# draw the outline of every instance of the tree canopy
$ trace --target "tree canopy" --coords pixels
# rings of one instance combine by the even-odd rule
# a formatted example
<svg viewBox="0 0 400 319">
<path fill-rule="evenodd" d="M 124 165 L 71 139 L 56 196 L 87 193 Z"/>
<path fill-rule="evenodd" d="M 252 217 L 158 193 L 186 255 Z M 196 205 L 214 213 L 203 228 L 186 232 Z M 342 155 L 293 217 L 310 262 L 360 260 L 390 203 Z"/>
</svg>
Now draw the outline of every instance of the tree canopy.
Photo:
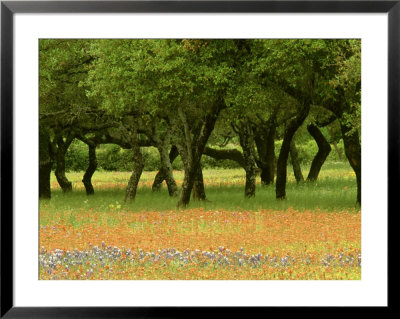
<svg viewBox="0 0 400 319">
<path fill-rule="evenodd" d="M 56 176 L 64 190 L 70 189 L 63 164 L 65 153 L 73 139 L 80 139 L 88 145 L 91 162 L 84 177 L 88 195 L 94 193 L 90 180 L 95 168 L 95 147 L 100 144 L 113 143 L 132 150 L 133 159 L 132 176 L 127 187 L 126 200 L 133 200 L 144 165 L 142 147 L 155 146 L 160 154 L 160 171 L 156 179 L 167 182 L 170 196 L 179 196 L 178 205 L 185 206 L 189 204 L 191 194 L 202 201 L 206 199 L 202 176 L 201 160 L 204 153 L 219 159 L 230 159 L 238 162 L 246 171 L 245 197 L 255 196 L 256 169 L 261 170 L 261 180 L 266 185 L 276 183 L 276 199 L 285 199 L 288 158 L 294 166 L 296 162 L 296 142 L 314 138 L 320 150 L 312 162 L 308 181 L 314 181 L 330 150 L 327 134 L 335 136 L 334 140 L 343 139 L 347 158 L 355 173 L 358 187 L 357 201 L 361 204 L 361 143 L 360 139 L 361 119 L 361 41 L 344 39 L 106 39 L 93 40 L 63 39 L 40 39 L 40 161 L 40 197 L 50 197 L 49 179 L 52 163 L 57 163 Z M 181 157 L 186 175 L 180 193 L 173 178 L 172 163 L 177 156 Z M 276 154 L 274 142 L 282 140 L 280 151 Z M 225 148 L 230 141 L 238 145 L 238 149 Z"/>
</svg>

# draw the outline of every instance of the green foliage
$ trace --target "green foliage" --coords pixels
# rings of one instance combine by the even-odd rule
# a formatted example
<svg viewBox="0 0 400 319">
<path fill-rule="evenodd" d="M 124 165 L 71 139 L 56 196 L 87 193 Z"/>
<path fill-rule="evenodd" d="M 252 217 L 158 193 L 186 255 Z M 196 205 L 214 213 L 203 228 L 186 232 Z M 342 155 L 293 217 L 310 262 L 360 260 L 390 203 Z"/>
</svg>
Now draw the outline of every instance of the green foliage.
<svg viewBox="0 0 400 319">
<path fill-rule="evenodd" d="M 131 151 L 112 144 L 105 144 L 96 150 L 98 165 L 98 170 L 111 171 L 131 171 L 133 166 Z M 88 146 L 79 140 L 74 140 L 66 153 L 65 162 L 67 171 L 85 171 L 88 165 Z M 319 151 L 315 141 L 310 140 L 305 143 L 297 144 L 300 165 L 309 166 L 315 155 Z M 204 154 L 201 161 L 203 169 L 228 169 L 241 168 L 237 162 L 229 160 L 217 160 Z M 144 171 L 157 171 L 160 167 L 159 151 L 153 147 L 142 148 L 142 152 L 145 162 Z M 332 144 L 332 149 L 327 159 L 327 162 L 336 162 L 340 161 L 339 156 Z M 183 164 L 181 158 L 177 157 L 173 163 L 173 169 L 178 170 L 183 170 Z M 342 154 L 342 161 L 345 160 L 343 141 L 341 140 L 337 145 Z M 283 140 L 275 141 L 275 148 L 276 154 L 278 154 Z"/>
<path fill-rule="evenodd" d="M 132 154 L 130 150 L 123 149 L 117 145 L 111 144 L 106 144 L 96 149 L 96 153 L 98 164 L 98 170 L 103 171 L 119 171 L 124 172 L 131 171 L 133 166 Z M 88 146 L 79 140 L 74 140 L 68 150 L 65 157 L 66 171 L 70 172 L 79 171 L 85 171 L 88 166 Z M 160 167 L 160 156 L 158 150 L 153 147 L 142 148 L 142 152 L 145 163 L 144 171 L 157 171 Z M 201 163 L 204 169 L 219 168 L 236 168 L 240 167 L 237 163 L 229 160 L 218 161 L 210 157 L 203 155 Z M 178 170 L 183 170 L 183 165 L 182 161 L 180 157 L 177 157 L 173 163 L 173 169 Z"/>
<path fill-rule="evenodd" d="M 126 150 L 121 149 L 118 145 L 114 145 L 106 145 L 102 146 L 102 148 L 97 151 L 98 164 L 100 168 L 106 171 L 131 171 L 133 166 L 132 157 L 131 152 Z"/>
<path fill-rule="evenodd" d="M 145 40 L 98 40 L 92 42 L 90 52 L 95 58 L 86 83 L 90 88 L 88 96 L 97 100 L 103 109 L 119 114 L 129 111 L 152 114 L 170 112 L 175 112 L 178 105 L 183 105 L 185 109 L 190 108 L 192 112 L 202 112 L 215 97 L 216 91 L 227 85 L 233 72 L 226 58 L 228 52 L 235 50 L 230 41 L 200 40 L 169 40 L 147 39 Z"/>
<path fill-rule="evenodd" d="M 40 82 L 39 86 L 40 116 L 41 125 L 50 131 L 49 136 L 67 137 L 68 133 L 83 139 L 93 138 L 92 144 L 101 144 L 97 151 L 98 169 L 110 171 L 131 171 L 133 166 L 131 150 L 127 150 L 115 145 L 102 145 L 110 135 L 110 130 L 116 130 L 119 139 L 110 139 L 114 143 L 126 147 L 133 144 L 135 139 L 160 145 L 160 140 L 166 136 L 165 146 L 178 145 L 183 149 L 196 149 L 194 144 L 204 130 L 203 124 L 218 117 L 217 124 L 209 142 L 214 145 L 223 145 L 236 139 L 238 130 L 243 123 L 250 124 L 254 134 L 264 134 L 267 127 L 276 124 L 277 139 L 281 139 L 287 124 L 298 114 L 308 115 L 303 125 L 296 133 L 295 139 L 301 163 L 308 167 L 319 149 L 306 130 L 307 124 L 322 122 L 334 115 L 339 120 L 320 130 L 330 143 L 337 142 L 343 137 L 340 125 L 346 127 L 348 135 L 361 128 L 361 41 L 341 39 L 261 39 L 251 40 L 229 39 L 118 39 L 91 40 L 47 39 L 39 41 Z M 74 142 L 66 154 L 66 169 L 72 171 L 85 170 L 88 164 L 88 147 L 82 143 Z M 161 166 L 158 151 L 153 147 L 142 147 L 146 170 L 155 171 Z M 239 166 L 233 161 L 217 161 L 207 156 L 202 156 L 202 168 L 233 168 Z M 183 169 L 182 159 L 178 157 L 173 164 L 174 169 Z M 327 161 L 339 160 L 333 147 Z M 278 156 L 281 142 L 277 141 L 275 151 Z M 339 147 L 344 155 L 341 141 Z"/>
<path fill-rule="evenodd" d="M 88 146 L 82 142 L 78 140 L 74 140 L 71 144 L 66 153 L 65 159 L 65 163 L 66 171 L 85 171 L 87 168 L 89 163 L 88 156 Z"/>
<path fill-rule="evenodd" d="M 86 78 L 91 58 L 87 53 L 87 49 L 91 40 L 62 39 L 41 39 L 39 42 L 39 108 L 41 113 L 64 112 L 63 116 L 58 117 L 58 121 L 70 121 L 72 115 L 78 115 L 79 111 L 89 106 L 84 87 L 78 85 Z"/>
<path fill-rule="evenodd" d="M 202 167 L 205 169 L 221 168 L 226 169 L 240 168 L 240 166 L 237 162 L 230 160 L 217 160 L 213 158 L 206 155 L 203 155 L 201 161 Z"/>
</svg>

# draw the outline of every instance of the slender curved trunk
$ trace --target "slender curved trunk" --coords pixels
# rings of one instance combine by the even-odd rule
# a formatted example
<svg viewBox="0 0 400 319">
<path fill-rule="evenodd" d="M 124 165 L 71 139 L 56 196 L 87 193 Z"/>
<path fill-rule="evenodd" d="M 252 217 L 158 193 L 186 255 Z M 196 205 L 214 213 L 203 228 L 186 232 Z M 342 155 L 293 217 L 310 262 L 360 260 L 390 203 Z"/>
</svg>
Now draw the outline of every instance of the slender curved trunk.
<svg viewBox="0 0 400 319">
<path fill-rule="evenodd" d="M 61 188 L 64 193 L 72 191 L 72 184 L 67 178 L 65 174 L 65 157 L 63 156 L 58 157 L 58 153 L 57 155 L 56 164 L 55 174 L 57 181 Z"/>
<path fill-rule="evenodd" d="M 339 121 L 342 137 L 344 144 L 344 148 L 345 154 L 350 164 L 354 171 L 356 176 L 357 188 L 357 203 L 361 205 L 361 147 L 358 130 L 353 130 L 352 123 L 348 121 L 344 115 L 353 115 L 352 113 L 353 111 L 351 105 L 348 100 L 344 95 L 343 88 L 338 88 L 337 95 L 335 104 L 329 105 L 325 107 L 330 110 Z M 361 82 L 358 83 L 361 85 Z"/>
<path fill-rule="evenodd" d="M 163 145 L 159 147 L 159 151 L 162 165 L 162 170 L 163 170 L 168 189 L 169 195 L 172 196 L 177 196 L 178 194 L 178 189 L 177 185 L 173 176 L 173 171 L 172 166 L 168 152 L 168 148 Z"/>
<path fill-rule="evenodd" d="M 199 167 L 196 172 L 195 177 L 193 188 L 193 199 L 196 200 L 202 201 L 206 200 L 206 196 L 204 186 L 204 181 L 203 179 L 202 168 L 200 164 Z"/>
<path fill-rule="evenodd" d="M 205 147 L 203 154 L 211 157 L 217 160 L 221 160 L 228 159 L 234 161 L 240 166 L 243 168 L 245 167 L 245 162 L 243 156 L 241 152 L 235 149 L 226 150 L 214 149 L 210 147 Z"/>
<path fill-rule="evenodd" d="M 155 177 L 152 187 L 152 191 L 155 192 L 160 190 L 162 185 L 162 182 L 167 179 L 167 174 L 168 174 L 166 170 L 165 165 L 162 164 L 162 165 Z M 170 151 L 169 154 L 169 163 L 171 167 L 171 175 L 172 173 L 172 165 L 173 161 L 177 158 L 179 154 L 178 150 L 176 146 L 172 146 Z M 168 189 L 170 196 L 176 196 L 178 192 L 175 180 L 174 180 L 172 176 L 173 182 L 169 181 L 171 186 L 168 185 L 168 180 L 167 183 Z M 176 190 L 174 190 L 173 184 L 175 184 L 176 188 Z M 162 157 L 161 159 L 161 163 L 163 162 Z M 161 152 L 160 155 L 161 156 Z"/>
<path fill-rule="evenodd" d="M 276 199 L 285 199 L 286 197 L 287 166 L 287 163 L 290 150 L 290 146 L 294 135 L 298 129 L 302 124 L 307 116 L 309 112 L 310 105 L 306 104 L 303 109 L 299 112 L 295 118 L 289 122 L 285 130 L 284 135 L 283 141 L 277 163 L 276 193 Z"/>
<path fill-rule="evenodd" d="M 179 151 L 185 167 L 185 175 L 179 200 L 177 206 L 180 207 L 186 207 L 189 203 L 191 194 L 196 176 L 198 168 L 199 170 L 201 158 L 205 148 L 205 146 L 213 130 L 220 111 L 226 106 L 223 98 L 214 105 L 212 110 L 206 115 L 205 119 L 198 129 L 194 130 L 193 137 L 192 137 L 186 117 L 181 108 L 178 109 L 180 118 L 181 118 L 184 129 L 185 142 L 181 144 Z"/>
<path fill-rule="evenodd" d="M 293 140 L 290 149 L 290 154 L 293 170 L 296 181 L 298 183 L 304 182 L 304 178 L 302 173 L 300 163 L 298 159 L 298 150 Z"/>
<path fill-rule="evenodd" d="M 332 141 L 333 147 L 334 145 L 335 150 L 338 155 L 338 157 L 339 161 L 343 161 L 343 156 L 342 151 L 338 146 L 337 142 L 336 141 Z"/>
<path fill-rule="evenodd" d="M 158 192 L 161 190 L 162 184 L 165 179 L 166 174 L 163 167 L 160 167 L 154 179 L 152 186 L 152 192 Z"/>
<path fill-rule="evenodd" d="M 355 173 L 356 177 L 357 185 L 357 203 L 361 204 L 361 145 L 359 139 L 359 135 L 358 131 L 353 132 L 352 134 L 348 134 L 352 128 L 347 126 L 343 123 L 340 123 L 344 144 L 345 153 L 348 160 Z"/>
<path fill-rule="evenodd" d="M 132 146 L 133 158 L 133 170 L 129 181 L 128 184 L 125 197 L 125 202 L 128 200 L 133 201 L 136 196 L 137 188 L 144 166 L 144 160 L 139 146 L 137 142 L 135 136 L 135 140 Z"/>
<path fill-rule="evenodd" d="M 318 176 L 323 165 L 326 159 L 331 151 L 331 147 L 330 145 L 318 127 L 313 124 L 307 125 L 307 129 L 310 134 L 315 140 L 318 146 L 318 151 L 313 160 L 311 166 L 307 179 L 307 181 L 313 181 L 317 180 Z"/>
<path fill-rule="evenodd" d="M 93 175 L 96 170 L 98 163 L 97 164 L 96 151 L 96 145 L 88 145 L 89 149 L 89 164 L 87 168 L 83 177 L 82 181 L 84 185 L 86 192 L 87 195 L 93 195 L 94 193 L 94 189 L 91 180 Z"/>
<path fill-rule="evenodd" d="M 279 155 L 277 163 L 277 167 L 276 190 L 276 199 L 286 199 L 286 191 L 287 169 L 287 162 L 290 150 L 291 140 L 297 128 L 294 126 L 285 130 L 285 134 Z"/>
<path fill-rule="evenodd" d="M 254 156 L 253 152 L 254 146 L 254 141 L 251 130 L 248 124 L 244 124 L 241 128 L 239 132 L 239 136 L 240 144 L 243 150 L 243 155 L 245 162 L 246 179 L 245 188 L 245 197 L 255 197 L 256 175 L 256 165 Z"/>
<path fill-rule="evenodd" d="M 72 184 L 67 178 L 65 174 L 65 155 L 73 139 L 68 137 L 66 141 L 67 142 L 64 142 L 62 137 L 61 136 L 57 138 L 57 142 L 56 163 L 55 175 L 58 182 L 64 193 L 72 191 Z"/>
<path fill-rule="evenodd" d="M 50 142 L 50 138 L 47 130 L 41 127 L 40 126 L 39 133 L 39 199 L 51 199 L 51 191 L 50 180 L 51 170 L 53 165 L 52 152 Z"/>
<path fill-rule="evenodd" d="M 335 150 L 338 156 L 340 162 L 341 161 L 343 160 L 343 154 L 341 149 L 339 148 L 337 142 L 339 142 L 332 137 L 334 137 L 334 133 L 332 128 L 329 126 L 327 126 L 328 134 L 329 132 L 331 142 L 334 147 Z M 336 117 L 335 118 L 336 120 Z"/>
</svg>

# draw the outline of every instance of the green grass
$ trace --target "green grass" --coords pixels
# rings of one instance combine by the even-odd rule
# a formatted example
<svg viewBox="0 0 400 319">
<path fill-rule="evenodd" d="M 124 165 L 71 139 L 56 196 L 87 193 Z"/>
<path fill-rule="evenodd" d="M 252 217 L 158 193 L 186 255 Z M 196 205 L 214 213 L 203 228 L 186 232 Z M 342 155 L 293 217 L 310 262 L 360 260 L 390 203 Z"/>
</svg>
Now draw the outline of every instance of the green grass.
<svg viewBox="0 0 400 319">
<path fill-rule="evenodd" d="M 208 202 L 192 201 L 185 211 L 176 210 L 177 198 L 169 197 L 165 184 L 160 192 L 152 193 L 151 186 L 156 172 L 143 172 L 135 202 L 124 203 L 125 190 L 130 174 L 126 172 L 96 172 L 93 178 L 95 192 L 94 196 L 87 196 L 81 182 L 83 172 L 68 172 L 67 176 L 73 184 L 73 192 L 64 194 L 52 175 L 52 200 L 40 200 L 39 230 L 40 248 L 40 279 L 110 279 L 114 280 L 165 279 L 224 279 L 262 280 L 305 279 L 361 279 L 361 268 L 358 262 L 361 251 L 361 213 L 356 203 L 356 182 L 354 174 L 347 163 L 330 163 L 325 164 L 317 182 L 296 184 L 291 168 L 288 172 L 287 200 L 275 200 L 275 186 L 262 187 L 258 178 L 255 198 L 248 199 L 244 198 L 245 173 L 243 169 L 217 170 L 204 170 L 203 174 Z M 265 257 L 258 266 L 250 265 L 250 259 L 242 266 L 245 255 L 222 266 L 202 253 L 200 259 L 192 258 L 184 262 L 185 256 L 179 255 L 175 261 L 167 261 L 164 249 L 214 252 L 216 256 L 220 251 L 219 246 L 226 248 L 226 253 L 245 251 L 249 254 L 259 254 Z M 174 175 L 179 186 L 182 182 L 183 173 L 176 171 Z M 106 258 L 99 259 L 98 250 L 93 254 L 92 246 L 99 247 Z M 295 262 L 282 266 L 282 258 L 292 257 Z M 136 254 L 124 259 L 127 247 Z M 142 249 L 146 256 L 138 261 L 137 256 Z M 77 257 L 73 254 L 68 255 L 68 251 L 80 252 Z M 125 253 L 120 255 L 112 253 L 115 249 Z M 306 177 L 308 170 L 304 166 L 303 173 Z M 333 259 L 326 264 L 328 256 Z"/>
<path fill-rule="evenodd" d="M 297 184 L 294 179 L 292 171 L 288 168 L 288 180 L 286 192 L 287 200 L 275 200 L 275 186 L 266 186 L 257 185 L 255 197 L 250 199 L 244 198 L 244 182 L 245 172 L 241 169 L 219 170 L 204 170 L 204 177 L 206 185 L 206 193 L 208 201 L 204 202 L 192 201 L 187 209 L 202 207 L 207 210 L 223 209 L 228 210 L 237 210 L 241 209 L 250 210 L 266 209 L 283 210 L 292 207 L 299 210 L 308 209 L 312 210 L 319 209 L 331 211 L 359 209 L 356 203 L 356 182 L 354 174 L 350 166 L 346 163 L 336 163 L 332 162 L 325 164 L 317 181 L 313 183 L 305 183 Z M 74 191 L 64 194 L 56 184 L 54 176 L 52 176 L 52 200 L 40 200 L 40 208 L 50 212 L 71 212 L 93 210 L 93 212 L 103 212 L 113 210 L 117 213 L 121 211 L 159 211 L 176 209 L 177 199 L 169 197 L 165 184 L 160 192 L 154 194 L 151 190 L 151 184 L 156 172 L 143 172 L 140 185 L 135 201 L 130 203 L 124 203 L 125 187 L 131 173 L 119 172 L 96 172 L 93 178 L 95 190 L 95 195 L 87 197 L 81 183 L 83 172 L 66 173 L 73 185 Z M 183 173 L 178 171 L 173 173 L 179 184 L 183 177 Z M 303 174 L 306 179 L 308 168 L 303 167 Z M 46 220 L 41 220 L 41 224 L 46 224 Z M 78 223 L 71 219 L 71 224 Z"/>
</svg>

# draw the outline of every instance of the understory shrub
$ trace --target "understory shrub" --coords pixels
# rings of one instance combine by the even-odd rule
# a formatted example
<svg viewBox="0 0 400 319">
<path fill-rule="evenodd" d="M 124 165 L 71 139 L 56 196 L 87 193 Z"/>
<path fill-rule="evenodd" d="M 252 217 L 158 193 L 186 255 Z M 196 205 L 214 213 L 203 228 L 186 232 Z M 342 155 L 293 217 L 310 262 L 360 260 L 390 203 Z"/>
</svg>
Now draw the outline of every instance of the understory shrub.
<svg viewBox="0 0 400 319">
<path fill-rule="evenodd" d="M 114 144 L 104 144 L 99 146 L 96 150 L 98 165 L 98 170 L 111 171 L 132 171 L 133 163 L 131 150 L 123 149 L 119 146 Z M 85 171 L 88 165 L 88 146 L 79 140 L 74 140 L 71 144 L 65 156 L 66 171 Z M 145 163 L 144 171 L 156 171 L 161 167 L 159 151 L 154 147 L 144 147 L 142 151 Z M 309 142 L 297 145 L 300 163 L 304 165 L 310 165 L 315 155 L 318 151 L 318 147 L 314 141 L 310 140 Z M 220 169 L 240 168 L 240 165 L 234 161 L 228 160 L 217 160 L 204 154 L 201 161 L 203 169 L 211 169 L 215 168 Z M 339 161 L 339 156 L 332 144 L 332 149 L 326 161 Z M 181 158 L 178 156 L 172 164 L 174 170 L 183 170 L 183 164 Z M 281 140 L 275 142 L 275 149 L 276 155 L 278 158 L 282 142 Z M 342 154 L 342 160 L 346 161 L 344 153 L 343 141 L 341 140 L 337 145 Z"/>
</svg>

